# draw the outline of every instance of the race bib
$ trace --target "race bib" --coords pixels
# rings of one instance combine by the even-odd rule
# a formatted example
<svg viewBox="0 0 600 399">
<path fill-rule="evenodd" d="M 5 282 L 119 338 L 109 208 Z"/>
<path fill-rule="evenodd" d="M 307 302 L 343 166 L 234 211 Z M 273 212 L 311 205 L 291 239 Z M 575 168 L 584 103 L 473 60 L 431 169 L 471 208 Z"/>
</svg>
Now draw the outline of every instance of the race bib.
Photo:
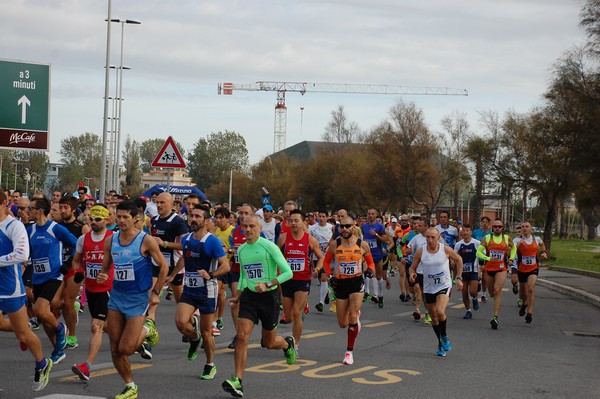
<svg viewBox="0 0 600 399">
<path fill-rule="evenodd" d="M 134 268 L 132 263 L 125 264 L 114 264 L 114 281 L 135 281 L 135 273 Z"/>
<path fill-rule="evenodd" d="M 470 272 L 474 271 L 473 268 L 474 265 L 473 262 L 467 262 L 463 264 L 463 272 Z"/>
<path fill-rule="evenodd" d="M 98 273 L 100 273 L 102 265 L 101 264 L 93 263 L 86 263 L 86 275 L 88 279 L 96 280 Z"/>
<path fill-rule="evenodd" d="M 305 259 L 303 258 L 288 258 L 287 261 L 293 273 L 294 272 L 301 272 L 305 270 Z"/>
<path fill-rule="evenodd" d="M 444 274 L 442 271 L 441 273 L 435 274 L 428 274 L 427 277 L 428 278 L 431 285 L 435 287 L 439 286 L 444 285 Z"/>
<path fill-rule="evenodd" d="M 536 256 L 522 256 L 521 263 L 522 261 L 522 264 L 530 266 L 531 265 L 535 265 L 537 262 Z"/>
<path fill-rule="evenodd" d="M 339 267 L 340 275 L 347 276 L 356 276 L 358 273 L 358 266 L 357 262 L 340 262 Z"/>
<path fill-rule="evenodd" d="M 48 258 L 38 258 L 40 259 L 35 259 L 32 261 L 33 273 L 38 274 L 50 273 L 51 269 L 50 265 L 49 260 Z"/>
<path fill-rule="evenodd" d="M 370 249 L 377 248 L 377 240 L 376 240 L 368 239 L 370 240 L 366 240 L 366 241 L 368 244 Z"/>
<path fill-rule="evenodd" d="M 504 261 L 505 251 L 490 250 L 490 257 L 492 261 Z"/>
<path fill-rule="evenodd" d="M 204 279 L 200 276 L 198 272 L 187 272 L 186 270 L 184 278 L 184 285 L 191 288 L 197 288 L 202 287 L 206 284 L 204 284 Z"/>
<path fill-rule="evenodd" d="M 262 278 L 264 273 L 263 271 L 263 267 L 262 263 L 256 263 L 254 264 L 245 264 L 244 266 L 247 276 L 249 280 L 261 279 Z"/>
</svg>

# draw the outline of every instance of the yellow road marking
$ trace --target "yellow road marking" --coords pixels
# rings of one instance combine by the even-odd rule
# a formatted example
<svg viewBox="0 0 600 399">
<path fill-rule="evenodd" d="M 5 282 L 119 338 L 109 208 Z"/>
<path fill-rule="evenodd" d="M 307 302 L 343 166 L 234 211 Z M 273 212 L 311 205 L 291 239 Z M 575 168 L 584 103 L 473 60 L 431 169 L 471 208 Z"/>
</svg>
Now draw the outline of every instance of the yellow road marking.
<svg viewBox="0 0 600 399">
<path fill-rule="evenodd" d="M 366 327 L 372 328 L 373 327 L 379 327 L 387 325 L 394 324 L 393 322 L 388 322 L 385 321 L 381 322 L 367 324 L 363 324 L 362 326 L 363 328 Z"/>
<path fill-rule="evenodd" d="M 90 377 L 94 377 L 94 378 L 108 375 L 117 373 L 117 370 L 114 368 L 110 368 L 112 369 L 108 369 L 91 373 Z M 132 364 L 131 366 L 131 370 L 141 369 L 144 368 L 150 367 L 153 365 L 151 364 Z M 81 379 L 78 376 L 74 375 L 73 376 L 65 377 L 60 379 L 61 382 L 68 381 L 77 381 Z"/>
</svg>

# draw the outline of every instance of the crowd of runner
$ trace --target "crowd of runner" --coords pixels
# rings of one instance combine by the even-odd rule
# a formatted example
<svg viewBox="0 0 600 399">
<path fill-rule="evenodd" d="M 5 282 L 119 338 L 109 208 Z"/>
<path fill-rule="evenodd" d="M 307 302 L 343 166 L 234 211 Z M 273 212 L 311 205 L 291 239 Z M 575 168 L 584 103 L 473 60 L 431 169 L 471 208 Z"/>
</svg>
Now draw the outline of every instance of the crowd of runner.
<svg viewBox="0 0 600 399">
<path fill-rule="evenodd" d="M 305 213 L 292 201 L 286 202 L 278 213 L 270 203 L 259 208 L 243 203 L 231 209 L 228 204 L 213 204 L 193 194 L 184 197 L 156 191 L 149 197 L 132 198 L 112 192 L 100 204 L 81 186 L 76 195 L 55 192 L 50 200 L 40 193 L 27 200 L 18 190 L 0 193 L 0 331 L 13 331 L 23 351 L 29 350 L 35 359 L 33 390 L 42 390 L 48 383 L 52 366 L 66 359 L 68 353 L 76 359 L 71 371 L 84 381 L 89 381 L 105 331 L 108 335 L 113 363 L 126 385 L 116 399 L 137 398 L 138 388 L 133 378 L 128 357 L 135 353 L 150 361 L 160 336 L 155 324 L 161 298 L 177 302 L 174 322 L 188 348 L 187 359 L 193 361 L 203 349 L 206 360 L 200 379 L 210 380 L 216 376 L 214 336 L 220 336 L 225 324 L 225 308 L 230 307 L 232 339 L 228 347 L 234 350 L 234 374 L 222 382 L 223 389 L 235 397 L 243 397 L 243 379 L 249 341 L 254 327 L 261 324 L 261 347 L 282 350 L 286 362 L 292 366 L 299 357 L 304 318 L 309 311 L 308 299 L 313 278 L 318 286 L 316 310 L 323 313 L 327 304 L 348 336 L 342 364 L 354 364 L 354 346 L 361 329 L 361 307 L 364 302 L 375 302 L 380 309 L 391 302 L 384 295 L 391 285 L 390 276 L 399 275 L 400 301 L 413 303 L 413 319 L 431 325 L 435 333 L 435 355 L 444 357 L 451 348 L 446 310 L 453 287 L 462 294 L 466 319 L 471 319 L 482 301 L 493 300 L 490 328 L 499 329 L 502 288 L 509 272 L 522 318 L 532 324 L 539 261 L 548 258 L 542 239 L 532 235 L 532 225 L 524 220 L 515 239 L 505 233 L 502 221 L 483 217 L 477 230 L 442 211 L 432 220 L 425 215 L 381 215 L 374 207 L 358 217 L 343 209 L 331 214 L 324 210 Z M 69 351 L 81 346 L 76 334 L 79 314 L 88 308 L 91 316 L 91 336 L 86 353 Z M 276 334 L 278 324 L 292 324 L 292 334 L 284 337 Z M 49 338 L 45 345 L 34 331 L 41 327 Z M 50 356 L 43 355 L 49 344 Z"/>
</svg>

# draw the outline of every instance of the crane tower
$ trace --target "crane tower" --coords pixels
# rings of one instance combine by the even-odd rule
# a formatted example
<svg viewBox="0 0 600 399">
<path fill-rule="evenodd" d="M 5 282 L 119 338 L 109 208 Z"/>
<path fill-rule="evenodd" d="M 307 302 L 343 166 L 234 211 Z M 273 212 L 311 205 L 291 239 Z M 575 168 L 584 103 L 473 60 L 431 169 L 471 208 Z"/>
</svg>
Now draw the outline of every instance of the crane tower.
<svg viewBox="0 0 600 399">
<path fill-rule="evenodd" d="M 285 96 L 286 92 L 297 92 L 303 95 L 307 92 L 324 93 L 369 94 L 406 95 L 454 95 L 467 96 L 469 92 L 465 89 L 460 89 L 444 87 L 428 87 L 358 84 L 322 83 L 288 82 L 259 81 L 250 84 L 218 83 L 218 95 L 232 95 L 234 90 L 249 91 L 275 91 L 277 95 L 275 110 L 274 135 L 274 146 L 273 151 L 276 152 L 285 149 L 286 143 L 287 108 L 285 102 Z"/>
</svg>

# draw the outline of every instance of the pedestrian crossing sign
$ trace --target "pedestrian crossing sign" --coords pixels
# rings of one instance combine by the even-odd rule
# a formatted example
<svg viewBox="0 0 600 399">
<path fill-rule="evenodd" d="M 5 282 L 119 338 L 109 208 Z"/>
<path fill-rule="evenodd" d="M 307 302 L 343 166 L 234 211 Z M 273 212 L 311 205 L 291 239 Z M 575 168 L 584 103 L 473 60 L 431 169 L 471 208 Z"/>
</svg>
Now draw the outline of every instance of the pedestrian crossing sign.
<svg viewBox="0 0 600 399">
<path fill-rule="evenodd" d="M 173 136 L 169 136 L 154 160 L 151 165 L 154 167 L 179 168 L 185 168 L 186 166 L 185 162 L 172 137 Z"/>
</svg>

